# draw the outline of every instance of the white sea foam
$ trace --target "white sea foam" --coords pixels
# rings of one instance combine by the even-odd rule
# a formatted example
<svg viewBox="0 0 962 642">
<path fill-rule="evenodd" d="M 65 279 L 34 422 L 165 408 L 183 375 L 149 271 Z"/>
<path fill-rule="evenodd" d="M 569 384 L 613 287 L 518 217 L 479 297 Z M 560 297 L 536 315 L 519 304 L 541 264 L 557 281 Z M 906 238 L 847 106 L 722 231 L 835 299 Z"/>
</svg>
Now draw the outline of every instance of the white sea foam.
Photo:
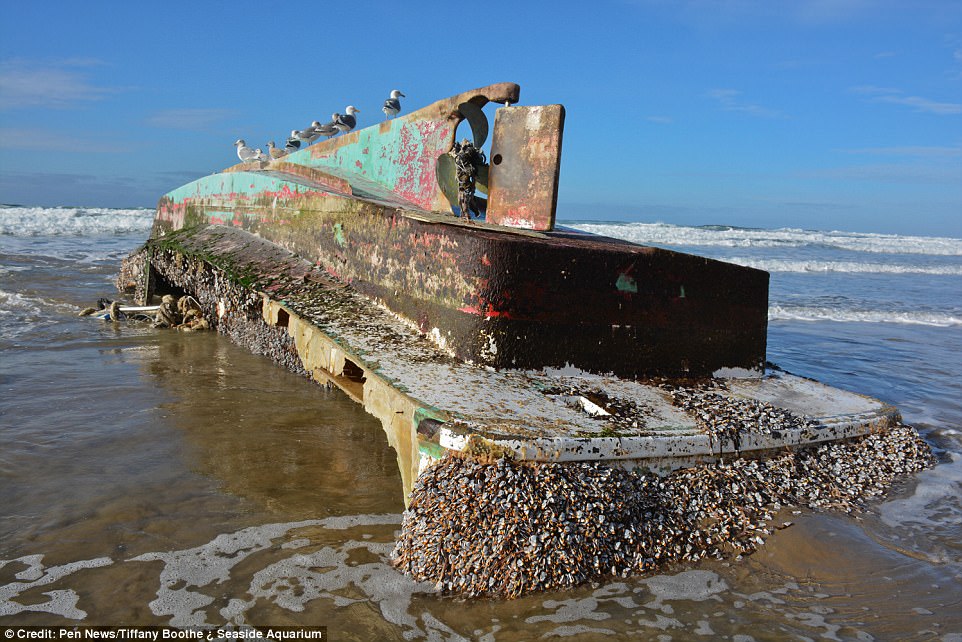
<svg viewBox="0 0 962 642">
<path fill-rule="evenodd" d="M 154 217 L 154 209 L 75 208 L 67 207 L 48 208 L 34 207 L 0 207 L 0 235 L 25 236 L 89 236 L 134 233 L 148 233 L 152 226 Z"/>
<path fill-rule="evenodd" d="M 879 506 L 880 519 L 891 528 L 904 529 L 912 524 L 928 527 L 958 526 L 962 524 L 962 515 L 959 511 L 960 505 L 959 497 L 962 492 L 962 456 L 958 453 L 949 453 L 950 461 L 918 474 L 918 483 L 912 496 L 888 501 Z"/>
<path fill-rule="evenodd" d="M 729 587 L 723 578 L 710 571 L 704 570 L 690 570 L 671 575 L 658 575 L 642 580 L 654 596 L 659 604 L 667 600 L 681 600 L 702 601 L 710 599 L 718 599 L 718 595 L 727 591 Z"/>
<path fill-rule="evenodd" d="M 36 330 L 38 325 L 47 325 L 56 323 L 57 318 L 64 315 L 74 316 L 79 312 L 80 308 L 67 303 L 48 300 L 41 297 L 28 296 L 19 293 L 0 290 L 0 340 L 12 340 Z"/>
<path fill-rule="evenodd" d="M 345 606 L 360 600 L 342 596 L 344 589 L 354 589 L 366 597 L 361 600 L 378 604 L 385 619 L 412 633 L 412 637 L 425 637 L 425 632 L 418 627 L 417 617 L 409 612 L 411 598 L 417 592 L 431 592 L 434 585 L 417 582 L 401 574 L 390 565 L 389 556 L 394 542 L 363 541 L 351 540 L 310 550 L 310 539 L 301 531 L 314 528 L 339 530 L 400 525 L 401 516 L 394 514 L 361 515 L 254 526 L 218 536 L 208 543 L 190 549 L 147 553 L 131 558 L 129 562 L 164 561 L 156 599 L 148 605 L 156 616 L 168 618 L 171 626 L 199 626 L 207 624 L 208 607 L 214 600 L 201 589 L 246 575 L 236 567 L 250 557 L 276 547 L 280 550 L 296 549 L 305 551 L 284 556 L 254 572 L 250 579 L 247 593 L 252 599 L 233 598 L 218 612 L 225 622 L 241 625 L 246 623 L 246 613 L 262 599 L 289 611 L 302 612 L 309 602 L 321 599 L 332 600 L 336 606 Z M 366 549 L 379 559 L 362 565 L 348 563 L 354 549 Z M 282 546 L 292 542 L 297 544 L 293 547 Z"/>
<path fill-rule="evenodd" d="M 956 315 L 938 312 L 871 310 L 858 310 L 842 308 L 818 306 L 791 306 L 771 305 L 768 314 L 769 321 L 783 320 L 804 321 L 829 321 L 845 323 L 851 322 L 909 324 L 943 327 L 962 326 L 962 318 Z"/>
<path fill-rule="evenodd" d="M 891 539 L 899 551 L 912 551 L 911 555 L 921 557 L 935 564 L 962 565 L 962 556 L 954 543 L 959 542 L 962 534 L 962 457 L 958 452 L 948 452 L 949 461 L 917 474 L 917 483 L 911 495 L 888 501 L 879 506 L 879 517 L 892 533 L 882 532 L 882 539 Z"/>
<path fill-rule="evenodd" d="M 810 246 L 825 247 L 869 253 L 904 254 L 920 254 L 946 256 L 962 256 L 962 239 L 943 237 L 908 236 L 871 233 L 857 233 L 837 231 L 817 231 L 788 228 L 770 230 L 726 227 L 689 227 L 658 223 L 574 223 L 567 226 L 582 231 L 623 239 L 641 244 L 650 244 L 672 246 L 710 246 L 756 248 L 794 248 Z"/>
<path fill-rule="evenodd" d="M 0 315 L 15 314 L 19 316 L 34 317 L 43 314 L 67 314 L 72 315 L 78 313 L 80 308 L 68 303 L 46 299 L 42 297 L 37 297 L 25 295 L 19 293 L 0 290 Z"/>
<path fill-rule="evenodd" d="M 57 566 L 46 567 L 42 562 L 44 555 L 36 554 L 9 560 L 0 560 L 0 569 L 9 564 L 19 563 L 27 568 L 15 574 L 17 581 L 0 586 L 0 616 L 9 616 L 29 612 L 56 614 L 67 619 L 83 620 L 88 613 L 76 607 L 80 596 L 72 589 L 59 589 L 43 592 L 49 600 L 37 602 L 32 600 L 26 604 L 14 600 L 23 593 L 35 588 L 52 584 L 72 574 L 85 569 L 97 568 L 111 565 L 114 561 L 105 557 L 68 563 Z"/>
<path fill-rule="evenodd" d="M 0 290 L 0 315 L 18 314 L 39 315 L 41 312 L 41 307 L 42 299 L 33 298 L 16 293 Z"/>
<path fill-rule="evenodd" d="M 745 257 L 727 257 L 724 261 L 771 272 L 810 273 L 854 273 L 877 274 L 919 274 L 957 276 L 962 274 L 962 264 L 956 265 L 938 265 L 932 266 L 899 264 L 867 263 L 848 261 L 791 260 L 771 259 L 757 259 Z"/>
</svg>

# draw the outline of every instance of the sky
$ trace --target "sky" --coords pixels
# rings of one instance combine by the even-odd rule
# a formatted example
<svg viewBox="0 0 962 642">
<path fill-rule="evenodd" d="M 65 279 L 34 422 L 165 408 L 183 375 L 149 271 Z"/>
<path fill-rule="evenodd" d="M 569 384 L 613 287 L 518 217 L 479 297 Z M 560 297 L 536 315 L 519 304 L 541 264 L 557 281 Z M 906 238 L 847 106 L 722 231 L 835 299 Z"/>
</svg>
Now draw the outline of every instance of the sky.
<svg viewBox="0 0 962 642">
<path fill-rule="evenodd" d="M 0 0 L 0 202 L 44 206 L 153 207 L 164 192 L 237 163 L 233 143 L 238 137 L 261 147 L 351 104 L 360 108 L 359 128 L 382 121 L 380 107 L 392 88 L 404 91 L 403 109 L 408 112 L 457 93 L 498 82 L 518 82 L 523 105 L 563 103 L 566 113 L 558 207 L 559 220 L 635 221 L 773 228 L 781 227 L 962 237 L 962 0 L 648 0 L 429 2 L 382 2 L 114 1 Z"/>
</svg>

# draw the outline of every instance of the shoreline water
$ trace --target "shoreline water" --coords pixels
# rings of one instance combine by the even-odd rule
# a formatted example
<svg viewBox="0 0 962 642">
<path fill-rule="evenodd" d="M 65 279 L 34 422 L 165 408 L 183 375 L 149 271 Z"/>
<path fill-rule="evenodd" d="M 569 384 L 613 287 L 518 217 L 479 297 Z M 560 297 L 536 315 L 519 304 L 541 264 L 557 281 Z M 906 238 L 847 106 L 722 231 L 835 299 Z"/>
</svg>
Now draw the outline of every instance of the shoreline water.
<svg viewBox="0 0 962 642">
<path fill-rule="evenodd" d="M 676 242 L 671 248 L 784 266 L 772 276 L 772 306 L 851 311 L 837 320 L 769 318 L 769 360 L 794 373 L 890 401 L 939 449 L 942 464 L 899 486 L 892 497 L 857 518 L 807 511 L 783 516 L 794 526 L 777 532 L 761 550 L 737 563 L 709 562 L 674 567 L 664 575 L 618 579 L 569 591 L 530 596 L 513 602 L 461 602 L 443 599 L 395 572 L 388 559 L 402 511 L 395 460 L 377 424 L 344 396 L 324 391 L 214 336 L 186 336 L 101 324 L 73 316 L 100 296 L 115 296 L 109 285 L 122 257 L 147 237 L 150 212 L 104 211 L 63 223 L 63 213 L 35 209 L 30 237 L 10 234 L 0 209 L 0 382 L 3 392 L 0 441 L 0 623 L 74 623 L 295 622 L 332 623 L 332 639 L 526 639 L 553 634 L 588 638 L 601 632 L 689 637 L 709 629 L 722 639 L 769 630 L 782 636 L 952 639 L 962 626 L 953 606 L 960 601 L 962 452 L 962 329 L 930 321 L 961 317 L 960 259 L 939 241 L 937 253 L 840 249 L 822 241 L 791 246 L 705 244 L 685 246 L 683 240 L 713 231 L 662 225 Z M 924 324 L 912 323 L 911 312 L 926 314 Z M 618 224 L 635 234 L 644 224 Z M 809 264 L 835 269 L 797 269 Z"/>
</svg>

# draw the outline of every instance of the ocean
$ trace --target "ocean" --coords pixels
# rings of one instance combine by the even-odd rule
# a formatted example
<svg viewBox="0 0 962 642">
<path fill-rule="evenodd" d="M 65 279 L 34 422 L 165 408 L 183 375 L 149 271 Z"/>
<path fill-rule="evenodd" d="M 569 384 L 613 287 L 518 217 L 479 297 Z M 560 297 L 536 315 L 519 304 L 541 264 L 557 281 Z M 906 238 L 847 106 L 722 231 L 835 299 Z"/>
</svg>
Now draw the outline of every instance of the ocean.
<svg viewBox="0 0 962 642">
<path fill-rule="evenodd" d="M 338 391 L 324 389 L 240 348 L 215 333 L 186 334 L 77 316 L 101 297 L 118 298 L 112 284 L 121 260 L 148 237 L 154 212 L 143 209 L 0 207 L 0 624 L 101 625 L 306 625 L 327 627 L 330 640 L 722 639 L 727 640 L 962 640 L 962 239 L 810 230 L 680 226 L 658 223 L 562 222 L 565 226 L 760 268 L 771 272 L 768 359 L 788 371 L 892 402 L 933 447 L 940 462 L 854 515 L 785 508 L 777 521 L 792 521 L 751 557 L 676 566 L 663 575 L 613 578 L 565 592 L 531 595 L 510 601 L 446 598 L 394 571 L 389 558 L 403 509 L 398 465 L 377 421 Z"/>
</svg>

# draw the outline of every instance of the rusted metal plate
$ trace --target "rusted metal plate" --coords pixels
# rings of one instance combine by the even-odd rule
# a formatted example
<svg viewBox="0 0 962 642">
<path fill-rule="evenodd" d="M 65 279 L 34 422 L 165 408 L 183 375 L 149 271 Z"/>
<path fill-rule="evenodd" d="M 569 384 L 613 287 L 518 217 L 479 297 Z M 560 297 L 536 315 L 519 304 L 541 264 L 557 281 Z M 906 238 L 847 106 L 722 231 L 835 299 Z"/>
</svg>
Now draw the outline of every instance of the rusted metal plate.
<svg viewBox="0 0 962 642">
<path fill-rule="evenodd" d="M 500 108 L 496 112 L 490 162 L 489 201 L 487 215 L 488 222 L 507 226 L 546 231 L 553 229 L 555 220 L 562 139 L 565 111 L 562 105 L 518 106 Z"/>
</svg>

